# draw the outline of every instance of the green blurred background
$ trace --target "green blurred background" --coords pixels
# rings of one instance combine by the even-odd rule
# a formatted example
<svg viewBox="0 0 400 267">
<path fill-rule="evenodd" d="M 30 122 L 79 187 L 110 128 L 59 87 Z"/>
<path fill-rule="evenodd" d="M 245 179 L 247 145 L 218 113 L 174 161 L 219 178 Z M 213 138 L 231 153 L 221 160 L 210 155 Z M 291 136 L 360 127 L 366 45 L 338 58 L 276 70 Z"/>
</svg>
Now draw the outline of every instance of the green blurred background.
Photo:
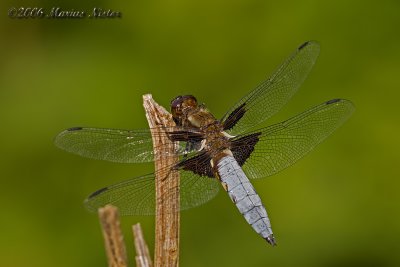
<svg viewBox="0 0 400 267">
<path fill-rule="evenodd" d="M 88 213 L 82 205 L 83 199 L 94 190 L 127 178 L 150 172 L 153 164 L 141 165 L 118 164 L 85 159 L 59 150 L 53 144 L 54 136 L 67 127 L 86 126 L 133 129 L 147 127 L 142 106 L 142 95 L 150 92 L 158 102 L 165 106 L 178 94 L 192 93 L 219 117 L 242 96 L 265 78 L 301 43 L 312 38 L 321 43 L 321 54 L 311 74 L 295 97 L 271 122 L 282 120 L 326 100 L 339 97 L 353 100 L 357 109 L 349 121 L 324 143 L 297 164 L 273 177 L 255 182 L 255 186 L 269 211 L 278 245 L 273 249 L 249 227 L 225 194 L 221 194 L 208 204 L 182 213 L 180 266 L 400 266 L 399 122 L 400 70 L 400 1 L 323 1 L 309 0 L 293 2 L 277 1 L 144 1 L 99 1 L 89 4 L 78 1 L 27 1 L 2 1 L 0 5 L 0 166 L 1 170 L 0 191 L 1 214 L 0 225 L 0 266 L 8 267 L 37 266 L 107 266 L 97 215 Z M 54 6 L 88 10 L 96 6 L 122 11 L 123 19 L 84 20 L 9 19 L 6 11 L 13 6 L 37 6 L 49 9 Z M 122 224 L 132 267 L 134 251 L 130 227 L 134 223 L 141 222 L 152 252 L 154 245 L 154 217 L 123 217 Z"/>
</svg>

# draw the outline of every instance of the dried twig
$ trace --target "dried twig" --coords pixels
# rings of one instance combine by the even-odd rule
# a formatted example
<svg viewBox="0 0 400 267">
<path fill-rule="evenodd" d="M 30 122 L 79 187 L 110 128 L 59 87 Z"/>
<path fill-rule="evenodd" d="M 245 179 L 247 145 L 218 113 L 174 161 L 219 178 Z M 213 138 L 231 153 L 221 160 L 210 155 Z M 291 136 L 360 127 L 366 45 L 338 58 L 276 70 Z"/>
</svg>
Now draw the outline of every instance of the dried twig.
<svg viewBox="0 0 400 267">
<path fill-rule="evenodd" d="M 111 205 L 106 205 L 104 208 L 100 208 L 98 212 L 105 242 L 106 253 L 108 258 L 109 267 L 127 267 L 127 261 L 125 245 L 123 239 L 122 233 L 121 233 L 119 217 L 117 208 Z"/>
<path fill-rule="evenodd" d="M 136 256 L 135 258 L 137 267 L 151 267 L 153 266 L 148 247 L 145 241 L 142 231 L 140 223 L 138 223 L 132 226 L 134 238 L 134 242 L 136 251 Z"/>
<path fill-rule="evenodd" d="M 151 95 L 143 95 L 145 112 L 152 134 L 155 159 L 155 170 L 157 174 L 155 183 L 156 199 L 156 223 L 155 246 L 154 267 L 177 267 L 179 263 L 179 204 L 179 173 L 173 170 L 169 170 L 167 167 L 172 165 L 178 161 L 178 156 L 170 156 L 166 157 L 162 155 L 174 155 L 176 149 L 175 144 L 171 142 L 167 136 L 158 133 L 163 131 L 163 127 L 169 127 L 175 125 L 170 114 L 153 100 Z M 102 227 L 108 261 L 110 267 L 127 267 L 126 251 L 121 232 L 117 209 L 111 205 L 107 205 L 99 210 L 99 216 Z M 143 236 L 139 223 L 133 226 L 136 251 L 136 265 L 142 267 L 153 267 L 148 248 Z"/>
<path fill-rule="evenodd" d="M 155 170 L 158 175 L 156 178 L 156 195 L 155 250 L 154 263 L 155 267 L 174 267 L 178 266 L 179 256 L 179 193 L 179 173 L 176 171 L 169 171 L 166 167 L 170 166 L 178 161 L 178 156 L 163 157 L 163 155 L 170 155 L 175 153 L 175 145 L 170 141 L 166 135 L 156 135 L 162 129 L 154 127 L 169 127 L 175 125 L 170 114 L 162 107 L 155 102 L 150 94 L 143 96 L 145 112 L 152 134 L 155 157 Z M 163 148 L 162 152 L 159 147 Z M 167 144 L 163 146 L 159 145 Z"/>
</svg>

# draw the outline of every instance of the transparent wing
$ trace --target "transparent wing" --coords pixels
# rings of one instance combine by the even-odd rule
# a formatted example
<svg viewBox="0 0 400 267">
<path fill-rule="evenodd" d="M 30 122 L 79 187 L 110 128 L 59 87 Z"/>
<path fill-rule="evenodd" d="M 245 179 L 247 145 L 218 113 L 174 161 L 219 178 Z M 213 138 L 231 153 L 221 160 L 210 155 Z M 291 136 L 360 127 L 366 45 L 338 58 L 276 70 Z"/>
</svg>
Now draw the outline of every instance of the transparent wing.
<svg viewBox="0 0 400 267">
<path fill-rule="evenodd" d="M 275 72 L 275 73 L 238 102 L 227 112 L 221 120 L 224 124 L 225 129 L 232 135 L 236 135 L 250 129 L 266 120 L 282 108 L 294 94 L 305 79 L 312 68 L 319 54 L 320 49 L 319 44 L 314 41 L 310 41 L 303 44 L 290 56 L 284 62 Z"/>
<path fill-rule="evenodd" d="M 118 207 L 121 215 L 153 215 L 155 212 L 155 175 L 151 174 L 145 176 L 137 177 L 100 189 L 89 196 L 85 201 L 85 206 L 91 211 L 96 212 L 98 208 L 107 204 L 111 204 Z M 180 210 L 183 210 L 198 206 L 207 202 L 217 195 L 219 189 L 218 180 L 204 176 L 200 176 L 188 171 L 181 171 L 180 176 Z"/>
<path fill-rule="evenodd" d="M 67 151 L 84 157 L 115 162 L 126 163 L 140 163 L 153 161 L 154 157 L 150 129 L 128 130 L 96 128 L 89 128 L 75 127 L 61 132 L 55 139 L 55 143 L 58 147 Z M 164 131 L 159 133 L 159 135 L 171 135 L 179 139 L 180 134 L 187 136 L 189 134 L 197 135 L 196 131 L 189 129 L 184 129 L 180 127 L 163 128 Z M 178 142 L 181 144 L 177 148 L 176 154 L 181 155 L 188 153 L 185 142 Z"/>
<path fill-rule="evenodd" d="M 354 110 L 354 106 L 350 101 L 341 99 L 334 99 L 312 108 L 292 118 L 285 121 L 253 132 L 242 136 L 235 137 L 232 141 L 237 144 L 234 154 L 237 158 L 238 162 L 244 162 L 243 169 L 250 178 L 260 178 L 272 175 L 290 166 L 310 151 L 321 142 L 343 123 L 347 120 Z M 248 153 L 249 158 L 243 159 L 240 155 L 246 155 L 246 151 L 253 151 Z"/>
</svg>

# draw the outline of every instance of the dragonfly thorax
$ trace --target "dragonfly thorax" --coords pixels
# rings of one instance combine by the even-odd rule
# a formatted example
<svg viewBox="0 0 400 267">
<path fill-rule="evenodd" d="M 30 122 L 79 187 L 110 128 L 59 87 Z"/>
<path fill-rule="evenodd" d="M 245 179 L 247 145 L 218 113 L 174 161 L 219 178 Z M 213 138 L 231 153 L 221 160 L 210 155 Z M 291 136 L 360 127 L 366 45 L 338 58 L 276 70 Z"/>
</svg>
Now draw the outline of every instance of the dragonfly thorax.
<svg viewBox="0 0 400 267">
<path fill-rule="evenodd" d="M 230 147 L 230 142 L 228 136 L 223 131 L 223 125 L 206 109 L 204 105 L 198 105 L 196 98 L 190 95 L 183 96 L 179 96 L 171 101 L 171 112 L 176 123 L 180 126 L 187 126 L 200 129 L 204 137 L 201 147 L 201 149 L 207 152 L 211 157 L 215 157 Z"/>
</svg>

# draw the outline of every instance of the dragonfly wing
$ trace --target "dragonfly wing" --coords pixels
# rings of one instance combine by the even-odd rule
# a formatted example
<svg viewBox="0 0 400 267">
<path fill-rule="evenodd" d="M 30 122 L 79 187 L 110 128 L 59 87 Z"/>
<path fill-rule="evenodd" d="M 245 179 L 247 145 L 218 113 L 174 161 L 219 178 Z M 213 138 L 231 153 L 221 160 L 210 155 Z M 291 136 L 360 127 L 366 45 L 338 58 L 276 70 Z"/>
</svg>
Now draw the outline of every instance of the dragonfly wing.
<svg viewBox="0 0 400 267">
<path fill-rule="evenodd" d="M 108 204 L 111 204 L 119 208 L 120 215 L 149 215 L 154 214 L 155 208 L 155 183 L 154 174 L 150 174 L 144 176 L 132 178 L 98 190 L 91 194 L 84 202 L 87 209 L 93 212 L 97 212 L 98 208 L 102 207 Z"/>
<path fill-rule="evenodd" d="M 245 135 L 236 137 L 232 141 L 232 151 L 234 156 L 248 176 L 250 178 L 260 178 L 272 175 L 290 166 L 305 155 L 332 133 L 336 129 L 349 118 L 354 110 L 354 106 L 350 101 L 342 99 L 333 99 L 310 109 L 292 118 L 280 123 L 261 129 L 255 131 Z"/>
<path fill-rule="evenodd" d="M 275 73 L 244 97 L 229 110 L 222 119 L 225 130 L 228 130 L 231 135 L 237 135 L 265 121 L 284 106 L 294 94 L 310 72 L 319 54 L 320 49 L 319 44 L 313 41 L 310 41 L 303 44 L 290 56 L 284 62 L 275 72 Z"/>
<path fill-rule="evenodd" d="M 60 148 L 72 153 L 82 156 L 95 159 L 124 163 L 140 163 L 153 161 L 154 155 L 151 136 L 150 129 L 129 130 L 113 129 L 75 127 L 61 132 L 55 139 L 55 144 Z M 177 147 L 176 154 L 183 155 L 189 152 L 184 141 L 193 137 L 199 138 L 197 132 L 193 129 L 183 129 L 180 127 L 171 127 L 165 128 L 157 134 L 171 137 L 175 140 L 181 141 Z M 162 155 L 165 156 L 172 156 L 170 155 Z M 163 150 L 162 148 L 157 150 Z"/>
<path fill-rule="evenodd" d="M 97 209 L 107 204 L 111 204 L 117 207 L 122 215 L 153 215 L 155 212 L 155 175 L 152 174 L 143 176 L 132 178 L 101 189 L 90 195 L 85 201 L 85 206 L 91 211 L 97 212 Z M 180 171 L 180 210 L 183 210 L 198 206 L 207 202 L 217 195 L 219 187 L 217 180 L 204 176 L 200 176 L 188 171 Z"/>
<path fill-rule="evenodd" d="M 191 208 L 204 204 L 214 198 L 218 194 L 220 186 L 217 179 L 206 176 L 201 176 L 194 173 L 190 171 L 181 171 L 180 182 L 180 202 L 181 210 L 185 210 Z"/>
</svg>

